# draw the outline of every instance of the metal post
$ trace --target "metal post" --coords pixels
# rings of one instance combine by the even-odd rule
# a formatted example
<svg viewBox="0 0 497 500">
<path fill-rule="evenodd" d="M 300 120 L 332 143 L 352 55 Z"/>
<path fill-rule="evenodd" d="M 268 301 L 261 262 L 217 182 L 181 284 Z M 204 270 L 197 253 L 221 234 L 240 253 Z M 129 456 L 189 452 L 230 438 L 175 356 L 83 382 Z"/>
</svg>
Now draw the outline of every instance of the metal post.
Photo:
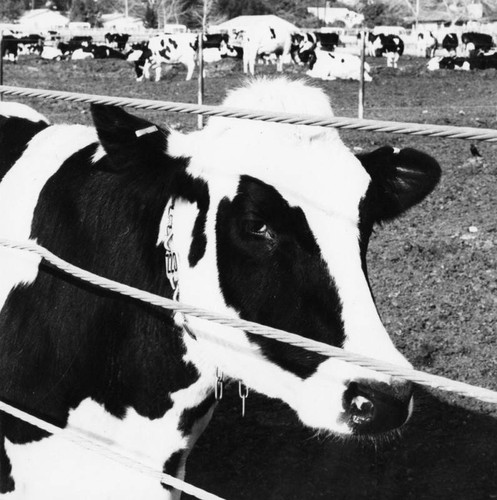
<svg viewBox="0 0 497 500">
<path fill-rule="evenodd" d="M 4 75 L 3 54 L 3 30 L 0 30 L 0 85 L 3 85 L 4 81 Z M 0 101 L 3 101 L 3 93 L 1 93 L 0 96 Z"/>
<path fill-rule="evenodd" d="M 198 36 L 198 64 L 199 68 L 198 83 L 198 104 L 203 104 L 204 86 L 203 69 L 204 71 L 203 64 L 203 35 L 204 31 L 202 30 Z M 204 124 L 203 115 L 198 115 L 197 127 L 200 131 L 202 129 Z"/>
<path fill-rule="evenodd" d="M 364 80 L 365 60 L 365 41 L 366 33 L 363 29 L 361 32 L 360 45 L 360 68 L 359 83 L 358 106 L 358 118 L 362 119 L 364 116 L 364 98 L 365 84 Z"/>
</svg>

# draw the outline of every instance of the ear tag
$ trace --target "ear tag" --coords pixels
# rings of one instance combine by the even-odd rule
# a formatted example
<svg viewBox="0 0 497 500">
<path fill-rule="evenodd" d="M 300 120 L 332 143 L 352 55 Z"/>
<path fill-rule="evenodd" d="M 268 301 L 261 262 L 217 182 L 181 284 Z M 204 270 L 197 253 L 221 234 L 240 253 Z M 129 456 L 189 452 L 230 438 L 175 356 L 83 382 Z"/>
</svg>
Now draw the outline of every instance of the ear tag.
<svg viewBox="0 0 497 500">
<path fill-rule="evenodd" d="M 135 133 L 138 138 L 144 135 L 150 134 L 155 132 L 159 130 L 158 129 L 157 126 L 153 125 L 142 129 L 136 130 Z"/>
</svg>

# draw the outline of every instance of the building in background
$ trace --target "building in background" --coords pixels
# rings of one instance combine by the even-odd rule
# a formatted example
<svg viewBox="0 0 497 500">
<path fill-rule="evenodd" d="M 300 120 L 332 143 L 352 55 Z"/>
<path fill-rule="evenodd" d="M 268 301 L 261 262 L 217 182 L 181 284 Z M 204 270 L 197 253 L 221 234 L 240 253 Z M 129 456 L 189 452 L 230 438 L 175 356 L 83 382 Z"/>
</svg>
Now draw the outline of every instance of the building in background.
<svg viewBox="0 0 497 500">
<path fill-rule="evenodd" d="M 69 18 L 56 11 L 48 9 L 32 9 L 34 10 L 29 10 L 24 13 L 19 20 L 19 29 L 28 32 L 46 32 L 50 30 L 59 30 L 68 26 L 69 24 Z"/>
<path fill-rule="evenodd" d="M 362 24 L 365 16 L 347 8 L 340 8 L 330 7 L 329 2 L 325 2 L 324 5 L 313 7 L 307 7 L 308 12 L 314 15 L 326 24 L 343 24 L 343 27 L 347 28 L 351 28 Z"/>
</svg>

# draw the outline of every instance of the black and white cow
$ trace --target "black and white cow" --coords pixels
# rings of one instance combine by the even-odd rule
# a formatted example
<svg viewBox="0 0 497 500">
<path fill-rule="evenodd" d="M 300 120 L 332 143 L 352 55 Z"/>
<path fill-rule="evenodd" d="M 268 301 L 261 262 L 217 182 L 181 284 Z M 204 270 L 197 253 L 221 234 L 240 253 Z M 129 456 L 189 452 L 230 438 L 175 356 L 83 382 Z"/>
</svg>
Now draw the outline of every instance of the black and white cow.
<svg viewBox="0 0 497 500">
<path fill-rule="evenodd" d="M 225 33 L 214 33 L 210 34 L 205 34 L 203 38 L 202 52 L 203 62 L 208 63 L 213 63 L 218 62 L 229 57 L 232 58 L 239 58 L 239 53 L 234 48 L 229 45 L 229 34 Z"/>
<path fill-rule="evenodd" d="M 2 58 L 11 62 L 16 63 L 18 59 L 19 48 L 18 47 L 18 42 L 19 38 L 14 35 L 8 34 L 4 34 L 1 39 L 0 44 L 0 53 Z"/>
<path fill-rule="evenodd" d="M 301 65 L 312 62 L 315 57 L 315 51 L 317 47 L 317 38 L 315 34 L 311 32 L 305 32 L 301 33 L 294 33 L 291 37 L 291 45 L 290 54 L 293 62 Z"/>
<path fill-rule="evenodd" d="M 160 81 L 162 70 L 162 64 L 172 65 L 181 64 L 187 68 L 186 81 L 191 80 L 195 67 L 197 58 L 198 42 L 197 36 L 193 34 L 177 34 L 173 35 L 159 35 L 152 37 L 149 41 L 144 43 L 127 55 L 127 60 L 134 63 L 137 81 L 147 80 L 151 78 L 153 73 L 155 82 Z"/>
<path fill-rule="evenodd" d="M 433 58 L 428 62 L 427 69 L 433 71 L 441 69 L 460 70 L 468 71 L 476 69 L 480 70 L 491 69 L 497 69 L 497 53 L 487 55 L 483 54 L 471 57 L 437 57 Z"/>
<path fill-rule="evenodd" d="M 129 34 L 121 33 L 106 33 L 104 37 L 107 44 L 113 48 L 120 51 L 124 51 L 129 40 L 130 36 Z"/>
<path fill-rule="evenodd" d="M 3 59 L 16 63 L 20 54 L 31 54 L 36 53 L 41 54 L 44 43 L 44 37 L 38 34 L 22 35 L 24 34 L 9 32 L 4 32 L 1 38 L 0 49 L 0 54 Z"/>
<path fill-rule="evenodd" d="M 387 66 L 390 67 L 397 68 L 399 59 L 402 55 L 404 51 L 404 42 L 398 35 L 387 35 L 382 33 L 378 34 L 368 33 L 368 54 L 375 57 L 386 57 L 387 61 Z"/>
<path fill-rule="evenodd" d="M 285 63 L 291 62 L 292 34 L 289 30 L 278 27 L 268 26 L 257 26 L 251 27 L 239 33 L 235 33 L 235 41 L 230 41 L 230 45 L 234 47 L 240 44 L 236 39 L 236 37 L 241 38 L 241 43 L 243 51 L 243 69 L 244 73 L 255 74 L 255 68 L 258 58 L 268 61 L 275 61 L 277 67 L 277 71 L 281 72 Z"/>
<path fill-rule="evenodd" d="M 323 32 L 317 31 L 313 33 L 316 35 L 318 49 L 325 51 L 333 52 L 340 43 L 339 33 L 329 32 Z"/>
<path fill-rule="evenodd" d="M 80 59 L 92 58 L 97 59 L 126 59 L 126 55 L 125 55 L 120 51 L 106 45 L 91 44 L 81 48 L 74 51 L 71 55 L 71 60 Z"/>
<path fill-rule="evenodd" d="M 88 49 L 93 43 L 93 36 L 76 36 L 71 38 L 66 42 L 58 42 L 56 47 L 62 54 L 62 58 L 71 58 L 72 54 L 78 50 L 83 51 L 83 49 Z"/>
<path fill-rule="evenodd" d="M 488 52 L 490 50 L 494 47 L 494 42 L 492 36 L 487 34 L 472 32 L 467 32 L 462 34 L 461 38 L 461 42 L 464 51 L 463 55 L 469 57 L 474 56 L 481 52 L 482 53 Z"/>
<path fill-rule="evenodd" d="M 0 237 L 21 240 L 32 239 L 70 262 L 101 275 L 166 297 L 173 295 L 164 264 L 166 238 L 171 235 L 177 257 L 179 297 L 182 302 L 294 332 L 354 352 L 405 366 L 410 365 L 393 345 L 378 315 L 367 276 L 366 252 L 374 224 L 393 219 L 423 199 L 437 184 L 441 171 L 435 159 L 413 149 L 396 150 L 386 147 L 355 157 L 332 129 L 215 118 L 201 131 L 186 135 L 167 130 L 115 107 L 92 106 L 95 128 L 78 125 L 51 125 L 36 133 L 41 119 L 4 117 L 1 136 Z M 185 332 L 170 313 L 86 285 L 51 268 L 32 255 L 0 248 L 0 398 L 61 426 L 78 428 L 103 437 L 155 468 L 182 478 L 188 453 L 209 420 L 216 403 L 214 395 L 218 371 L 292 407 L 306 426 L 335 434 L 372 437 L 401 427 L 413 412 L 412 386 L 403 380 L 203 320 L 188 318 L 196 339 Z M 71 499 L 122 500 L 179 498 L 157 482 L 4 415 L 0 415 L 0 491 L 10 500 Z M 298 82 L 265 79 L 231 93 L 225 105 L 333 116 L 328 99 L 322 91 Z"/>
<path fill-rule="evenodd" d="M 361 59 L 357 55 L 344 53 L 330 52 L 317 49 L 311 53 L 308 60 L 309 64 L 309 69 L 306 73 L 309 77 L 325 80 L 334 80 L 338 79 L 347 80 L 360 80 L 361 72 Z M 363 75 L 364 81 L 371 82 L 372 78 L 370 74 L 371 69 L 369 64 L 365 61 Z"/>
<path fill-rule="evenodd" d="M 458 37 L 456 33 L 449 33 L 444 36 L 444 37 L 442 41 L 442 48 L 446 51 L 449 56 L 455 56 L 457 52 L 458 44 L 459 46 L 459 41 Z"/>
</svg>

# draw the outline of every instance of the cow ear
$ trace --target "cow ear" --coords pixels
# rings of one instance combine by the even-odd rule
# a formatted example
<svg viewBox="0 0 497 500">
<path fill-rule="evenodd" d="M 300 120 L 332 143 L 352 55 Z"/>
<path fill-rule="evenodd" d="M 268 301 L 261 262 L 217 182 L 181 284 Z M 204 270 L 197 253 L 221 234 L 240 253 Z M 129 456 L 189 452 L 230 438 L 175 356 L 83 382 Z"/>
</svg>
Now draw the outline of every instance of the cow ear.
<svg viewBox="0 0 497 500">
<path fill-rule="evenodd" d="M 441 169 L 437 161 L 427 154 L 410 148 L 395 151 L 392 147 L 386 146 L 369 153 L 363 154 L 357 156 L 371 177 L 376 211 L 376 222 L 386 221 L 395 218 L 424 199 L 434 189 L 441 177 Z"/>
<path fill-rule="evenodd" d="M 123 172 L 132 168 L 158 165 L 163 163 L 167 148 L 167 131 L 146 120 L 129 114 L 119 107 L 93 104 L 90 109 L 100 142 L 107 154 L 108 159 L 103 168 L 117 172 Z"/>
</svg>

